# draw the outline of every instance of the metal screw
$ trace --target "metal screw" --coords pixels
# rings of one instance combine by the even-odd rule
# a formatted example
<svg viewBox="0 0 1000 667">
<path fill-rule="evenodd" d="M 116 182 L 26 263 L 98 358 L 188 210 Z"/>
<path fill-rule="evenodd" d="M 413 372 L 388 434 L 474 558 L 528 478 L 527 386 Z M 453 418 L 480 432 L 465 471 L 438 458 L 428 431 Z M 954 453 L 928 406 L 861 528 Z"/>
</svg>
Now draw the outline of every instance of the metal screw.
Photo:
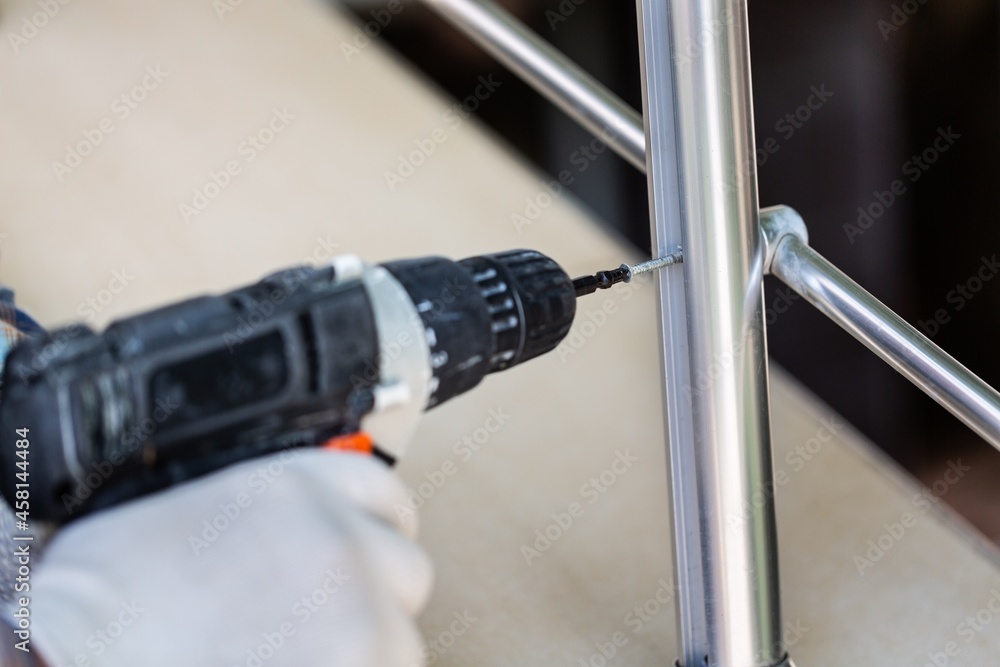
<svg viewBox="0 0 1000 667">
<path fill-rule="evenodd" d="M 683 252 L 680 246 L 676 252 L 660 258 L 653 259 L 634 265 L 622 264 L 620 268 L 625 271 L 627 275 L 623 281 L 627 283 L 631 281 L 633 277 L 662 268 L 683 262 Z"/>
</svg>

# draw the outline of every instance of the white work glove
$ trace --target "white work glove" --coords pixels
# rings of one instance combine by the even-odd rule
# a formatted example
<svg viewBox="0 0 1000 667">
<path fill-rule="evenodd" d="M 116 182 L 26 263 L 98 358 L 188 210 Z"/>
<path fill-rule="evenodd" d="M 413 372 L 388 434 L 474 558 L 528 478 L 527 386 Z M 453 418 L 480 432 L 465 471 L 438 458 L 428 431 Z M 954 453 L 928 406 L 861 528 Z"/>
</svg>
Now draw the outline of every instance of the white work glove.
<svg viewBox="0 0 1000 667">
<path fill-rule="evenodd" d="M 392 507 L 407 502 L 403 486 L 382 462 L 362 455 L 296 449 L 273 457 L 250 461 L 174 489 L 81 519 L 59 532 L 46 549 L 31 584 L 32 645 L 52 667 L 86 666 L 101 667 L 408 667 L 421 664 L 421 640 L 412 619 L 427 601 L 432 577 L 428 557 L 413 543 L 415 523 L 398 521 Z"/>
</svg>

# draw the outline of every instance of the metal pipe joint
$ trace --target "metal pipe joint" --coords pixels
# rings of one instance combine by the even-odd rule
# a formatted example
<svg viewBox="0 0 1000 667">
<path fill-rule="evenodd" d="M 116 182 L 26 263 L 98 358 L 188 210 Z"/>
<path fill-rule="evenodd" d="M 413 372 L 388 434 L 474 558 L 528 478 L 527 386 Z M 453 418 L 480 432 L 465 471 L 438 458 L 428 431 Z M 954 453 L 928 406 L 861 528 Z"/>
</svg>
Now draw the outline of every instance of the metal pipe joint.
<svg viewBox="0 0 1000 667">
<path fill-rule="evenodd" d="M 764 275 L 770 275 L 773 262 L 779 245 L 787 237 L 794 237 L 801 241 L 804 245 L 808 245 L 808 231 L 804 221 L 799 213 L 791 207 L 780 205 L 766 208 L 760 210 L 760 223 L 763 255 L 763 269 Z"/>
</svg>

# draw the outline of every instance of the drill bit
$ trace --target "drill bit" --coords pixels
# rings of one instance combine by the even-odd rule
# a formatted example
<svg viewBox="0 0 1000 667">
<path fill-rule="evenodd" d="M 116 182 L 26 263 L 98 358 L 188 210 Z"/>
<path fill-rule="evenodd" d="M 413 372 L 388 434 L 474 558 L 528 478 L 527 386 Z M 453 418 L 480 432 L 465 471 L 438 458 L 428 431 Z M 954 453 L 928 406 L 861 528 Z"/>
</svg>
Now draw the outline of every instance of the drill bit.
<svg viewBox="0 0 1000 667">
<path fill-rule="evenodd" d="M 635 276 L 683 262 L 683 256 L 682 251 L 679 247 L 676 252 L 659 258 L 655 258 L 635 265 L 621 264 L 620 268 L 597 272 L 594 276 L 583 276 L 572 281 L 578 298 L 585 295 L 590 294 L 600 289 L 608 289 L 614 284 L 630 282 Z"/>
</svg>

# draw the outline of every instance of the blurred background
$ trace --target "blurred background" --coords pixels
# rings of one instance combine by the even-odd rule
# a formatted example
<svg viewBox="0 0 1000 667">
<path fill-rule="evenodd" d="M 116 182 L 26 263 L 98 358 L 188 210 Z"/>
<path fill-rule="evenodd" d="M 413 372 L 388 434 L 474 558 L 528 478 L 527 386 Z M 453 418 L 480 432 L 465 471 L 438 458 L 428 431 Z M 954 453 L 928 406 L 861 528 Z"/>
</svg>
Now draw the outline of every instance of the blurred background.
<svg viewBox="0 0 1000 667">
<path fill-rule="evenodd" d="M 1000 26 L 997 3 L 983 0 L 899 0 L 844 0 L 840 2 L 776 0 L 749 4 L 760 205 L 788 204 L 807 220 L 812 246 L 994 387 L 1000 386 L 1000 362 L 995 347 L 1000 329 L 1000 230 L 995 199 L 1000 111 Z M 770 355 L 929 487 L 955 463 L 970 467 L 959 485 L 949 486 L 943 498 L 996 543 L 1000 536 L 1000 455 L 843 331 L 770 278 L 765 293 Z M 650 251 L 645 177 L 608 150 L 598 154 L 587 150 L 591 137 L 440 19 L 412 0 L 402 0 L 401 10 L 386 21 L 384 0 L 349 2 L 359 24 L 377 35 L 459 100 L 471 95 L 483 76 L 500 83 L 500 91 L 468 109 L 548 174 L 571 170 L 575 195 L 639 248 Z M 641 106 L 635 3 L 604 0 L 505 0 L 501 3 L 633 106 Z"/>
</svg>

